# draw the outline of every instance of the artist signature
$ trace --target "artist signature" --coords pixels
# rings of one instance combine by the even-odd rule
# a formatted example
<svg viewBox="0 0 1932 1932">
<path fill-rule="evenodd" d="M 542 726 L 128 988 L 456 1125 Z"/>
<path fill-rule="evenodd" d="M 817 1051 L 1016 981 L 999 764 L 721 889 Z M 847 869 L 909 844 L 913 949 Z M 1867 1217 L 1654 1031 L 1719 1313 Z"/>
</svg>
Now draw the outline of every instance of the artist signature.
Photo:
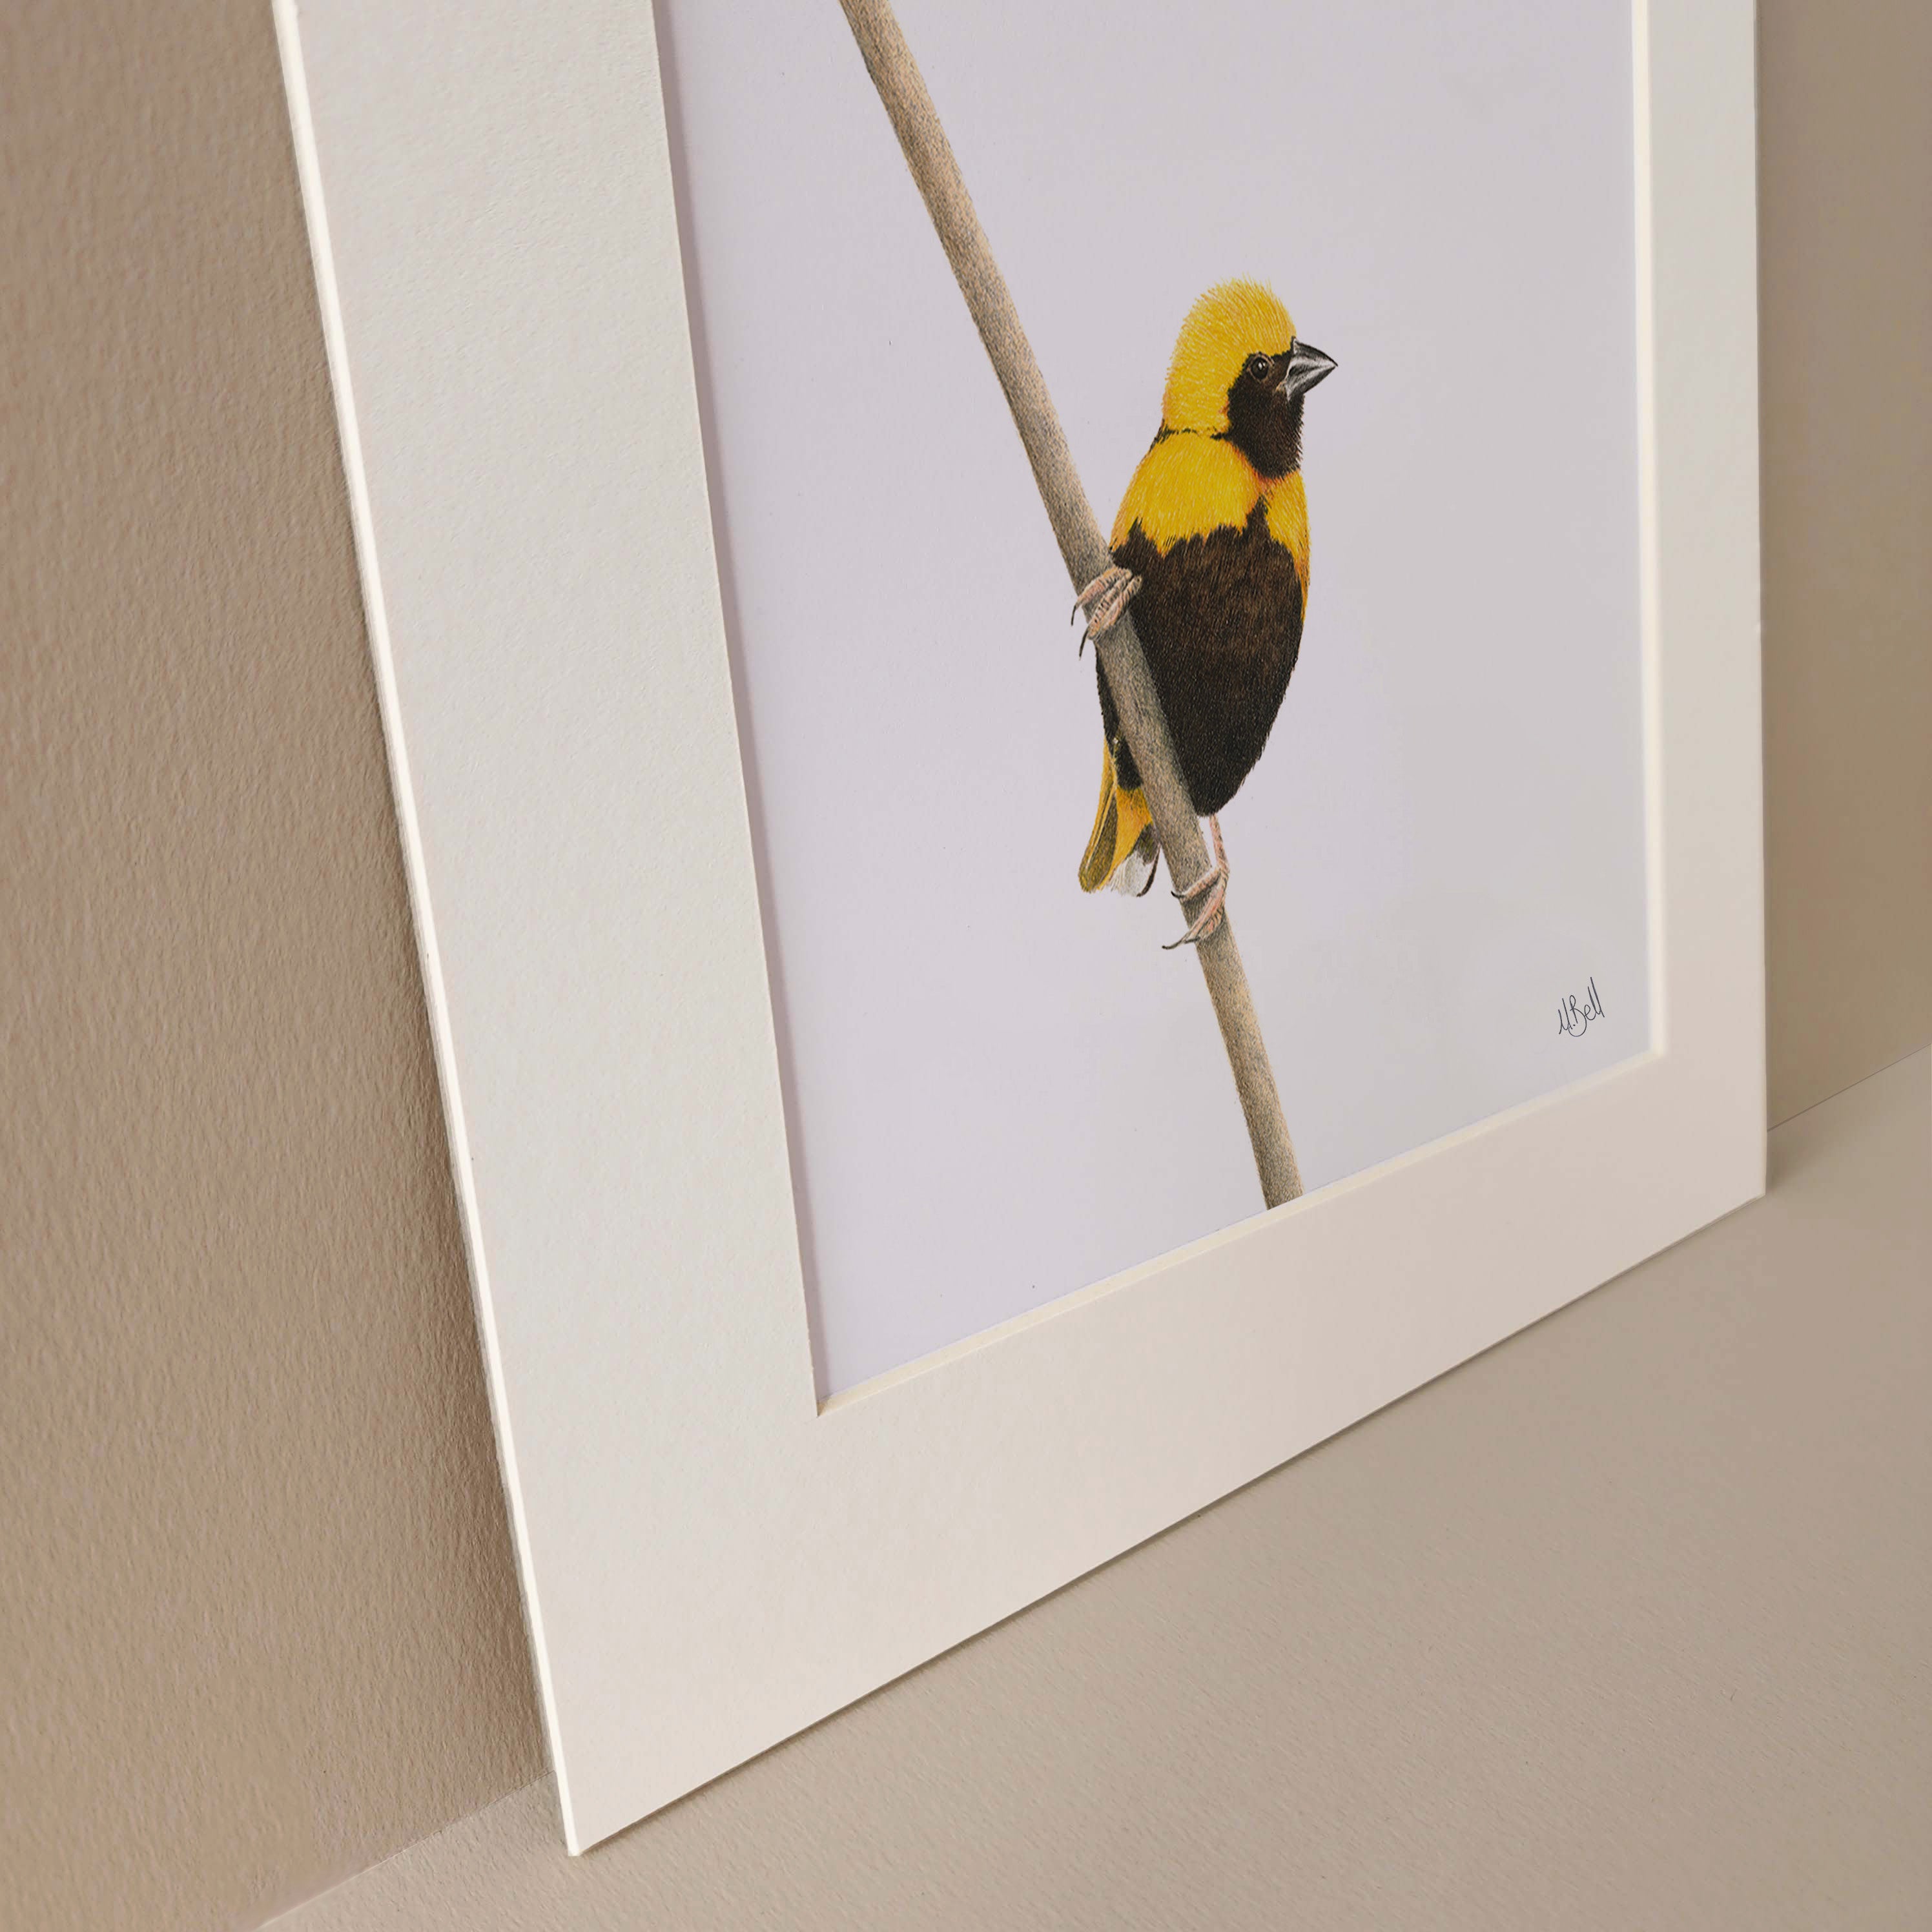
<svg viewBox="0 0 1932 1932">
<path fill-rule="evenodd" d="M 1592 1022 L 1604 1018 L 1604 1008 L 1593 977 L 1588 981 L 1585 993 L 1580 997 L 1573 993 L 1559 999 L 1558 1007 L 1559 1034 L 1568 1037 L 1580 1037 L 1586 1032 Z"/>
</svg>

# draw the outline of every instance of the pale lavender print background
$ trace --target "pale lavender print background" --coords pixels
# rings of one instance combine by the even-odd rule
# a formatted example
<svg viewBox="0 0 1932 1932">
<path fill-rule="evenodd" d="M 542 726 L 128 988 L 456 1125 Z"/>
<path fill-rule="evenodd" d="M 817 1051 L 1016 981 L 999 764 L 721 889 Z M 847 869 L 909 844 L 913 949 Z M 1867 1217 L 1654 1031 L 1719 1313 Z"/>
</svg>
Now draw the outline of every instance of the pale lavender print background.
<svg viewBox="0 0 1932 1932">
<path fill-rule="evenodd" d="M 1640 1052 L 1648 1045 L 1636 475 L 1630 18 L 1627 5 L 1520 3 L 1057 6 L 904 0 L 899 9 L 1052 388 L 1103 526 L 1156 426 L 1167 354 L 1191 298 L 1234 273 L 1269 278 L 1339 369 L 1308 407 L 1312 592 L 1300 663 L 1268 754 L 1223 818 L 1234 868 L 1230 902 L 1307 1184 L 1316 1188 Z M 1258 1188 L 1210 1008 L 1162 884 L 1138 903 L 1076 888 L 1100 763 L 1090 657 L 1076 659 L 1066 578 L 1000 395 L 837 6 L 658 0 L 729 628 L 738 680 L 821 1385 L 840 1390 L 1258 1211 Z M 1581 1039 L 1558 1034 L 1557 1002 L 1593 978 L 1606 1013 Z"/>
</svg>

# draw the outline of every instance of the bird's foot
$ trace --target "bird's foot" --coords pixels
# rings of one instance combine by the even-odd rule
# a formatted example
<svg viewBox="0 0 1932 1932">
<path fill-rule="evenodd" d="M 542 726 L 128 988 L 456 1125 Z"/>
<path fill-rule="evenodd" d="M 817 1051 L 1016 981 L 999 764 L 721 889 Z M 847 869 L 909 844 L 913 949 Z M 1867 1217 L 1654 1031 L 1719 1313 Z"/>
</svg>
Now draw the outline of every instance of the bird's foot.
<svg viewBox="0 0 1932 1932">
<path fill-rule="evenodd" d="M 1078 594 L 1073 608 L 1074 616 L 1084 610 L 1088 620 L 1080 640 L 1082 655 L 1088 641 L 1100 638 L 1117 622 L 1133 596 L 1142 588 L 1142 580 L 1117 564 L 1102 572 Z"/>
<path fill-rule="evenodd" d="M 1208 892 L 1208 900 L 1182 937 L 1163 946 L 1162 950 L 1171 950 L 1186 944 L 1196 944 L 1214 934 L 1222 922 L 1228 868 L 1223 863 L 1214 867 L 1193 885 L 1173 895 L 1178 900 L 1190 901 L 1204 891 Z"/>
<path fill-rule="evenodd" d="M 1207 899 L 1182 937 L 1162 946 L 1168 951 L 1186 944 L 1197 944 L 1213 934 L 1222 923 L 1226 889 L 1230 872 L 1216 818 L 1209 819 L 1214 856 L 1209 869 L 1190 886 L 1174 890 L 1173 897 L 1187 903 L 1206 893 Z"/>
</svg>

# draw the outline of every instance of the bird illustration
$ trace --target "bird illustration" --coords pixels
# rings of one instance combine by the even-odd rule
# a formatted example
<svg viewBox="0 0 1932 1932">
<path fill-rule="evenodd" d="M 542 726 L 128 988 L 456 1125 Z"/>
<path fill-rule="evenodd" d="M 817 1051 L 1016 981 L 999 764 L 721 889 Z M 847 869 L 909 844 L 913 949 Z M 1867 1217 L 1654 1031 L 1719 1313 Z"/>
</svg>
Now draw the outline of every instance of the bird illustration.
<svg viewBox="0 0 1932 1932">
<path fill-rule="evenodd" d="M 1298 659 L 1309 582 L 1309 528 L 1300 460 L 1304 397 L 1336 367 L 1330 356 L 1298 338 L 1288 312 L 1270 290 L 1251 280 L 1230 280 L 1196 301 L 1180 328 L 1166 382 L 1160 428 L 1131 478 L 1109 538 L 1113 565 L 1081 592 L 1076 608 L 1089 618 L 1082 640 L 1104 634 L 1133 601 L 1134 622 L 1196 813 L 1208 820 L 1214 858 L 1204 876 L 1174 891 L 1194 916 L 1177 946 L 1205 939 L 1221 924 L 1228 871 L 1218 817 L 1261 757 Z M 1154 878 L 1160 849 L 1132 752 L 1124 738 L 1104 668 L 1097 669 L 1104 758 L 1098 809 L 1078 874 L 1082 888 L 1144 894 Z"/>
</svg>

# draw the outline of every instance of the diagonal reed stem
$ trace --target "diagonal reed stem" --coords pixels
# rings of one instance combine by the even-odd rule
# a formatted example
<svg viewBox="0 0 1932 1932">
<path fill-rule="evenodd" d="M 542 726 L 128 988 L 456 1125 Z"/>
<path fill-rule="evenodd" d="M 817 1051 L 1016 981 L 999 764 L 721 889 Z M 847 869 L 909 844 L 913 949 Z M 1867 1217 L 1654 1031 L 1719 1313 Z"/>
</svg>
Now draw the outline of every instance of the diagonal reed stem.
<svg viewBox="0 0 1932 1932">
<path fill-rule="evenodd" d="M 1072 584 L 1084 586 L 1112 562 L 1074 464 L 1052 401 L 964 183 L 946 136 L 888 0 L 842 0 L 842 4 L 1007 400 Z M 1225 914 L 1218 929 L 1195 948 L 1214 1009 L 1251 1140 L 1264 1202 L 1272 1208 L 1301 1194 L 1300 1174 L 1231 921 Z M 1208 871 L 1208 854 L 1130 610 L 1096 642 L 1125 735 L 1136 759 L 1171 874 L 1192 880 Z"/>
</svg>

